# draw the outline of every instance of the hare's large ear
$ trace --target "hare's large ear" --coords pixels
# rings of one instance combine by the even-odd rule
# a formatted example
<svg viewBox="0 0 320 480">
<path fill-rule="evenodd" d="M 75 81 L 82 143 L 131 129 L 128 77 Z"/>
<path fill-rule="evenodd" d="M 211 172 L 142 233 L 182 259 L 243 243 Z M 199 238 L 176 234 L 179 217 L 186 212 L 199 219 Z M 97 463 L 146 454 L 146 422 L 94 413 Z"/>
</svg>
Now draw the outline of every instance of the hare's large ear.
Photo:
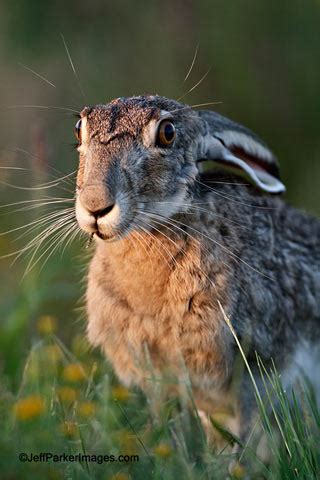
<svg viewBox="0 0 320 480">
<path fill-rule="evenodd" d="M 249 181 L 262 190 L 271 193 L 280 193 L 286 190 L 285 186 L 280 180 L 277 160 L 269 149 L 253 134 L 249 130 L 239 126 L 239 130 L 231 128 L 222 129 L 220 124 L 218 129 L 214 133 L 209 132 L 204 136 L 199 137 L 196 148 L 196 155 L 198 168 L 201 173 L 209 173 L 218 168 L 227 169 L 238 175 L 245 176 Z M 237 125 L 230 121 L 231 126 Z"/>
</svg>

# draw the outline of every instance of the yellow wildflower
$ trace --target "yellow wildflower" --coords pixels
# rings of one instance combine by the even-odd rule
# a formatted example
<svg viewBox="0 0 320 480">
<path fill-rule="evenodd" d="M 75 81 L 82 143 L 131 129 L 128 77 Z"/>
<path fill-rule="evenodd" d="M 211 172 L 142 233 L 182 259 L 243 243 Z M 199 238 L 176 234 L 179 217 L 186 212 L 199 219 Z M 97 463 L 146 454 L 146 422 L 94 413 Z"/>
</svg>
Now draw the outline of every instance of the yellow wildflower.
<svg viewBox="0 0 320 480">
<path fill-rule="evenodd" d="M 70 421 L 64 421 L 60 426 L 60 428 L 62 432 L 66 437 L 71 438 L 76 437 L 78 433 L 78 425 L 76 422 Z"/>
<path fill-rule="evenodd" d="M 65 404 L 70 404 L 74 402 L 76 400 L 77 396 L 77 392 L 76 390 L 72 388 L 67 386 L 62 386 L 64 387 L 60 387 L 57 391 L 58 396 L 61 402 Z"/>
<path fill-rule="evenodd" d="M 242 466 L 239 462 L 235 462 L 231 467 L 230 465 L 230 473 L 234 479 L 241 479 L 245 477 L 246 473 L 246 471 L 243 465 Z"/>
<path fill-rule="evenodd" d="M 83 417 L 88 417 L 93 416 L 96 412 L 96 405 L 91 401 L 84 401 L 79 404 L 78 411 L 79 415 Z"/>
<path fill-rule="evenodd" d="M 123 430 L 118 432 L 117 431 L 116 438 L 120 448 L 120 451 L 125 452 L 126 455 L 134 455 L 138 453 L 139 447 L 137 443 L 137 439 L 136 435 L 131 432 L 133 431 L 127 430 Z"/>
<path fill-rule="evenodd" d="M 37 326 L 38 332 L 42 335 L 47 335 L 51 334 L 55 332 L 57 328 L 57 320 L 55 317 L 48 315 L 43 315 L 38 319 Z"/>
<path fill-rule="evenodd" d="M 161 458 L 167 458 L 172 454 L 172 450 L 169 444 L 165 443 L 159 443 L 154 449 L 154 454 Z"/>
<path fill-rule="evenodd" d="M 130 393 L 130 391 L 125 387 L 121 385 L 119 385 L 112 388 L 112 397 L 116 400 L 120 402 L 125 402 L 129 399 Z"/>
<path fill-rule="evenodd" d="M 110 480 L 130 480 L 131 478 L 128 474 L 119 472 L 112 476 Z"/>
<path fill-rule="evenodd" d="M 70 364 L 65 367 L 63 371 L 63 376 L 65 380 L 76 383 L 82 381 L 86 378 L 86 374 L 83 367 L 80 363 L 73 363 L 75 364 Z"/>
<path fill-rule="evenodd" d="M 31 395 L 24 398 L 19 399 L 16 403 L 14 407 L 14 412 L 17 419 L 22 421 L 29 420 L 33 419 L 39 416 L 43 413 L 45 409 L 45 405 L 43 399 L 38 395 Z"/>
</svg>

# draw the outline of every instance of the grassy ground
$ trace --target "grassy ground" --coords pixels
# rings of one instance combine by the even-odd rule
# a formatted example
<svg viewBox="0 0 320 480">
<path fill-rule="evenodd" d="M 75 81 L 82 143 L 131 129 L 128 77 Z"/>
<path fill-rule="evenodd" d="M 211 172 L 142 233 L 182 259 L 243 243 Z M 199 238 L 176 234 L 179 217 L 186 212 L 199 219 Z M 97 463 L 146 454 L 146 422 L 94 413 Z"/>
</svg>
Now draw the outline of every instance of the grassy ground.
<svg viewBox="0 0 320 480">
<path fill-rule="evenodd" d="M 54 333 L 56 327 L 55 318 L 43 315 L 37 322 L 38 338 L 24 362 L 19 384 L 11 387 L 5 375 L 1 380 L 0 399 L 1 405 L 0 470 L 2 479 L 90 479 L 95 478 L 120 480 L 153 478 L 158 479 L 215 479 L 238 478 L 281 479 L 317 479 L 320 471 L 320 414 L 310 390 L 299 391 L 300 407 L 295 395 L 291 406 L 276 374 L 261 370 L 270 392 L 275 392 L 278 409 L 273 415 L 273 423 L 278 423 L 278 428 L 271 426 L 270 416 L 265 415 L 275 399 L 263 402 L 257 398 L 261 413 L 261 422 L 272 456 L 271 464 L 265 467 L 256 456 L 252 444 L 240 450 L 242 457 L 241 464 L 236 462 L 235 456 L 225 451 L 215 451 L 207 445 L 204 433 L 195 413 L 186 408 L 186 398 L 160 402 L 161 384 L 153 384 L 153 394 L 147 397 L 135 390 L 128 390 L 119 384 L 105 361 L 89 349 L 84 337 L 79 334 L 74 337 L 69 351 Z M 19 461 L 19 453 L 38 454 L 45 452 L 56 454 L 95 454 L 98 461 L 55 462 L 53 457 L 48 463 L 38 461 L 28 462 Z M 219 423 L 215 422 L 227 445 L 238 440 L 228 436 Z M 103 455 L 115 456 L 113 460 L 101 463 Z M 118 455 L 128 455 L 127 462 L 118 460 Z"/>
</svg>

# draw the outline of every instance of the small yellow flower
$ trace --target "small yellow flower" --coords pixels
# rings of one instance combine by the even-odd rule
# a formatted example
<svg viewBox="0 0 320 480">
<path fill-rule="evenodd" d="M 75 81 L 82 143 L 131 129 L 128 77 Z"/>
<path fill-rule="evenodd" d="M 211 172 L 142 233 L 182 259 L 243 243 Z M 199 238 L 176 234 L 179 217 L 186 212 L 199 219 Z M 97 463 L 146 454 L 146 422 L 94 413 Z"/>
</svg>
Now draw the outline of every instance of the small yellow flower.
<svg viewBox="0 0 320 480">
<path fill-rule="evenodd" d="M 246 473 L 246 471 L 243 465 L 242 466 L 239 462 L 235 462 L 230 468 L 230 474 L 236 479 L 241 479 L 245 477 Z"/>
<path fill-rule="evenodd" d="M 120 402 L 125 402 L 129 399 L 130 395 L 130 391 L 125 387 L 121 385 L 119 385 L 112 388 L 112 397 L 116 400 Z"/>
<path fill-rule="evenodd" d="M 77 436 L 78 432 L 78 425 L 76 422 L 70 421 L 65 421 L 60 425 L 60 429 L 65 436 L 69 438 L 73 438 Z"/>
<path fill-rule="evenodd" d="M 63 376 L 65 380 L 69 381 L 74 383 L 82 381 L 86 378 L 86 374 L 83 367 L 80 363 L 73 363 L 75 364 L 70 364 L 65 367 L 63 371 Z"/>
<path fill-rule="evenodd" d="M 117 440 L 118 446 L 119 444 L 120 451 L 125 452 L 126 455 L 133 455 L 138 453 L 139 448 L 136 435 L 131 432 L 133 431 L 127 430 L 118 431 L 115 437 Z"/>
<path fill-rule="evenodd" d="M 62 387 L 60 387 L 57 391 L 58 396 L 60 401 L 65 404 L 70 404 L 74 402 L 76 400 L 77 396 L 77 391 L 74 389 L 70 387 L 66 386 Z"/>
<path fill-rule="evenodd" d="M 169 444 L 165 443 L 161 443 L 155 447 L 154 450 L 155 455 L 156 455 L 161 458 L 167 458 L 172 455 L 172 450 Z"/>
<path fill-rule="evenodd" d="M 84 417 L 88 417 L 93 416 L 96 412 L 96 406 L 93 402 L 89 401 L 85 401 L 81 403 L 80 403 L 78 408 L 78 412 L 80 416 Z"/>
<path fill-rule="evenodd" d="M 43 413 L 45 409 L 45 405 L 43 399 L 38 395 L 31 395 L 21 399 L 17 401 L 14 407 L 14 412 L 17 419 L 23 421 L 30 420 L 35 418 L 39 416 Z"/>
<path fill-rule="evenodd" d="M 131 479 L 131 475 L 130 477 L 129 475 L 125 473 L 119 473 L 121 472 L 117 473 L 110 478 L 110 480 L 129 480 Z"/>
<path fill-rule="evenodd" d="M 57 320 L 55 317 L 48 315 L 43 315 L 38 319 L 37 326 L 38 332 L 42 335 L 47 335 L 51 334 L 55 332 L 57 328 Z"/>
</svg>

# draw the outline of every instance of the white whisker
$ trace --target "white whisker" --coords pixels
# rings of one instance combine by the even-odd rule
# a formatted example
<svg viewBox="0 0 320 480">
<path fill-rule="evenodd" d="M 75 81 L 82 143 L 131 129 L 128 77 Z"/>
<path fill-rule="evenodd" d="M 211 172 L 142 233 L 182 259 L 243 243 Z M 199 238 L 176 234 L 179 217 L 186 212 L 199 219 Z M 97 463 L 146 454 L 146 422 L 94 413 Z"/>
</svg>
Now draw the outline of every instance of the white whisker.
<svg viewBox="0 0 320 480">
<path fill-rule="evenodd" d="M 32 256 L 24 273 L 23 278 L 40 262 L 43 257 L 49 250 L 55 246 L 57 242 L 63 234 L 65 230 L 69 228 L 69 223 L 74 220 L 71 219 L 68 221 L 55 226 L 39 243 Z M 34 259 L 36 254 L 46 238 L 47 238 L 51 235 L 51 240 L 50 244 L 44 251 L 37 259 L 34 263 L 32 263 Z M 63 231 L 61 234 L 61 229 L 63 229 Z M 51 256 L 51 254 L 47 257 Z"/>
<path fill-rule="evenodd" d="M 224 194 L 209 186 L 207 184 L 195 179 L 195 181 L 201 185 L 206 187 L 207 188 L 215 194 L 221 197 L 236 203 L 246 206 L 254 208 L 269 210 L 274 210 L 275 207 L 269 207 L 251 204 L 248 204 L 244 202 L 238 200 L 232 196 Z"/>
<path fill-rule="evenodd" d="M 25 69 L 29 71 L 36 76 L 41 79 L 48 84 L 53 87 L 56 88 L 56 86 L 46 78 L 33 70 L 29 67 L 19 62 L 18 63 L 19 65 Z"/>
<path fill-rule="evenodd" d="M 202 76 L 198 82 L 185 93 L 180 97 L 176 100 L 178 101 L 182 101 L 180 100 L 182 99 L 188 95 L 196 88 L 200 85 L 210 72 L 211 68 L 209 68 L 206 73 Z"/>
<path fill-rule="evenodd" d="M 14 105 L 4 106 L 3 108 L 9 109 L 24 108 L 29 108 L 48 109 L 53 109 L 70 112 L 75 113 L 79 116 L 80 112 L 74 109 L 67 108 L 65 107 L 55 106 L 39 105 L 35 105 L 25 104 L 23 105 Z"/>
<path fill-rule="evenodd" d="M 1 216 L 6 215 L 10 215 L 14 213 L 28 211 L 32 210 L 46 206 L 50 206 L 59 204 L 63 203 L 62 204 L 70 202 L 74 202 L 74 198 L 69 200 L 60 200 L 44 202 L 39 203 L 31 205 L 25 206 L 24 207 L 8 211 L 9 212 L 4 212 L 0 214 Z"/>
<path fill-rule="evenodd" d="M 63 34 L 61 34 L 61 36 L 66 52 L 72 69 L 78 84 L 79 88 L 84 99 L 85 101 L 86 99 L 86 97 L 81 85 L 80 81 L 78 76 L 73 62 L 67 45 Z"/>
<path fill-rule="evenodd" d="M 51 173 L 52 174 L 47 173 L 47 175 L 52 176 L 50 177 L 56 178 L 57 181 L 64 179 L 63 182 L 74 187 L 74 182 L 70 179 L 66 177 L 72 176 L 72 175 L 77 173 L 77 170 L 74 171 L 67 175 L 55 167 L 54 167 L 47 162 L 44 162 L 43 159 L 33 153 L 28 151 L 28 150 L 17 147 L 19 148 L 11 149 L 6 149 L 15 153 L 22 153 L 33 158 L 37 160 L 39 160 L 48 168 L 54 172 L 63 176 L 57 178 Z M 33 170 L 29 169 L 29 170 L 33 172 Z"/>
<path fill-rule="evenodd" d="M 186 75 L 184 79 L 183 83 L 185 83 L 191 73 L 195 63 L 197 56 L 198 52 L 199 44 L 197 44 L 194 55 L 192 61 L 192 62 Z"/>
<path fill-rule="evenodd" d="M 177 267 L 177 263 L 173 256 L 169 251 L 163 244 L 160 239 L 159 239 L 149 231 L 144 228 L 144 227 L 140 225 L 140 228 L 146 233 L 156 240 L 162 247 L 176 264 Z M 157 250 L 168 266 L 171 271 L 173 270 L 173 269 L 172 265 L 168 262 L 168 260 L 160 250 L 159 247 Z M 150 226 L 147 222 L 145 222 L 147 226 L 151 227 Z M 157 230 L 160 234 L 161 232 L 155 228 L 153 229 Z M 164 235 L 165 237 L 167 236 L 165 235 Z"/>
<path fill-rule="evenodd" d="M 171 228 L 167 225 L 161 222 L 152 219 L 152 222 L 156 223 L 172 232 L 175 236 L 176 235 L 178 234 Z M 200 269 L 201 272 L 208 281 L 213 287 L 216 291 L 216 286 L 210 277 L 202 270 L 204 269 Z M 186 232 L 175 225 L 172 225 L 176 228 L 177 228 L 187 234 L 187 236 L 193 240 L 199 243 L 200 243 L 196 238 Z M 181 252 L 187 257 L 189 256 L 189 253 L 183 248 L 181 248 L 180 251 Z M 201 247 L 202 249 L 209 254 L 210 254 L 209 250 L 207 250 L 202 244 Z M 230 266 L 224 262 L 222 262 L 226 268 L 230 270 Z M 148 224 L 153 228 L 155 228 L 153 224 L 152 225 Z M 139 211 L 139 213 L 144 213 L 146 212 Z M 170 240 L 171 240 L 170 237 L 166 237 Z"/>
<path fill-rule="evenodd" d="M 35 225 L 41 221 L 45 219 L 49 219 L 54 218 L 50 216 L 53 215 L 61 215 L 66 211 L 73 210 L 73 207 L 68 208 L 70 209 L 64 209 L 60 211 L 55 212 L 48 215 L 48 214 L 39 218 L 39 219 L 34 220 L 31 222 L 22 226 L 17 227 L 12 229 L 5 232 L 0 232 L 0 236 L 3 236 L 28 227 L 32 225 Z"/>
<path fill-rule="evenodd" d="M 33 199 L 14 202 L 8 204 L 2 205 L 0 205 L 0 209 L 23 204 L 28 203 L 40 202 L 44 202 L 48 200 L 50 201 L 53 200 L 59 200 L 74 201 L 74 199 L 73 198 L 61 197 L 52 197 L 48 196 L 50 197 L 46 197 L 39 199 Z"/>
<path fill-rule="evenodd" d="M 189 204 L 187 203 L 181 203 L 165 201 L 154 201 L 152 202 L 141 202 L 139 203 L 146 204 L 168 204 L 175 205 L 183 207 L 188 207 L 189 209 L 203 211 L 208 213 L 213 216 L 224 220 L 234 224 L 244 229 L 248 229 L 248 227 L 246 227 L 238 222 L 222 215 L 220 215 L 216 213 L 209 209 L 197 206 L 203 204 L 207 205 L 207 202 Z M 193 214 L 193 212 L 185 212 L 185 211 L 182 213 L 187 214 Z"/>
<path fill-rule="evenodd" d="M 218 246 L 232 257 L 245 265 L 252 270 L 269 279 L 273 281 L 273 279 L 264 273 L 255 268 L 239 256 L 223 245 L 219 242 L 189 225 L 186 224 L 175 219 L 167 219 L 163 216 L 152 212 L 142 212 L 147 213 L 152 216 L 155 216 L 162 219 L 178 228 L 177 223 L 187 228 L 192 230 L 196 233 L 206 238 Z M 185 234 L 189 234 L 186 231 L 180 228 L 180 230 Z"/>
</svg>

